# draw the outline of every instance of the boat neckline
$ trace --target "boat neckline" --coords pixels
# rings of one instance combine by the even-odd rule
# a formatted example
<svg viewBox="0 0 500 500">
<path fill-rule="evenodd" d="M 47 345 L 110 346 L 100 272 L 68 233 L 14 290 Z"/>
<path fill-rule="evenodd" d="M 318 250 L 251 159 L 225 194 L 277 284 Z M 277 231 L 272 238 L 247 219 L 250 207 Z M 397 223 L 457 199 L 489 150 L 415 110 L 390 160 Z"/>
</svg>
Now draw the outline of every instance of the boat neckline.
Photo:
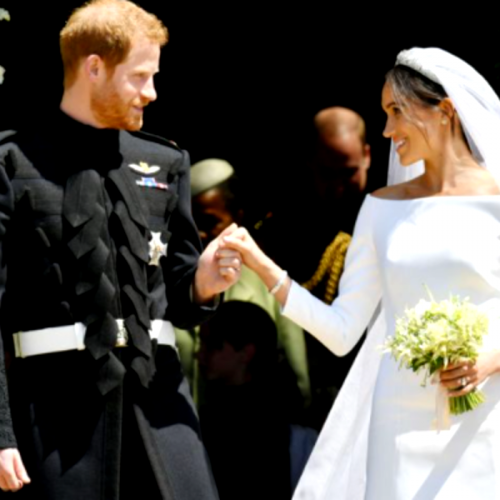
<svg viewBox="0 0 500 500">
<path fill-rule="evenodd" d="M 371 194 L 366 195 L 372 199 L 383 201 L 394 202 L 412 202 L 422 200 L 435 200 L 448 199 L 452 200 L 467 199 L 472 199 L 476 200 L 481 199 L 495 199 L 500 200 L 500 194 L 471 195 L 452 195 L 430 196 L 403 199 L 387 198 L 383 198 L 378 196 L 374 196 Z"/>
</svg>

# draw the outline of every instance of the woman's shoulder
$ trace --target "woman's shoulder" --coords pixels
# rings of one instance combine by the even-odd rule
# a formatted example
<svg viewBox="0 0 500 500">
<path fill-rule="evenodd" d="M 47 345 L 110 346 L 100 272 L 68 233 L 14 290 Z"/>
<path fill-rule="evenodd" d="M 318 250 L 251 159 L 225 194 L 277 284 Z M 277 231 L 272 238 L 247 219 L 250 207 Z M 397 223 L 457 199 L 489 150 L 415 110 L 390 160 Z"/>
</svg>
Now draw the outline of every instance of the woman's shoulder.
<svg viewBox="0 0 500 500">
<path fill-rule="evenodd" d="M 370 196 L 373 198 L 385 200 L 410 200 L 436 198 L 458 197 L 463 198 L 468 197 L 472 198 L 481 197 L 489 197 L 495 195 L 500 196 L 500 190 L 497 183 L 488 179 L 489 182 L 479 182 L 474 179 L 460 185 L 451 189 L 445 189 L 438 191 L 433 190 L 418 182 L 413 181 L 384 187 L 372 192 Z"/>
<path fill-rule="evenodd" d="M 402 192 L 399 186 L 385 186 L 387 187 L 380 188 L 372 192 L 370 195 L 372 198 L 389 199 L 391 200 L 396 199 L 401 199 Z"/>
<path fill-rule="evenodd" d="M 419 183 L 413 180 L 407 182 L 383 187 L 372 192 L 370 196 L 374 198 L 393 200 L 408 200 L 423 197 L 428 195 Z"/>
</svg>

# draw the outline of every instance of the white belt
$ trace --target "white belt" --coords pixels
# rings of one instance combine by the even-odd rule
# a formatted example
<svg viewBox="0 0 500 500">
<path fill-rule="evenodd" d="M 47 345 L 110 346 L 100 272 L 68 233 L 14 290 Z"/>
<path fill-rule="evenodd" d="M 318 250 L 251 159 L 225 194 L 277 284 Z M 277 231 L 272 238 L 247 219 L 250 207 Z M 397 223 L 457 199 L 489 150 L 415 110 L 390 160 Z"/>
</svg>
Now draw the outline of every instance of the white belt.
<svg viewBox="0 0 500 500">
<path fill-rule="evenodd" d="M 85 338 L 86 328 L 83 323 L 76 323 L 76 324 L 15 333 L 13 336 L 14 340 L 15 356 L 23 358 L 30 356 L 72 350 L 81 350 L 85 349 L 84 338 Z M 159 320 L 151 320 L 151 327 L 149 331 L 151 339 L 156 339 L 159 345 L 169 345 L 175 348 L 175 332 L 173 326 L 169 321 Z M 118 330 L 116 347 L 123 347 L 127 346 L 128 334 L 124 326 L 124 320 L 117 318 Z"/>
</svg>

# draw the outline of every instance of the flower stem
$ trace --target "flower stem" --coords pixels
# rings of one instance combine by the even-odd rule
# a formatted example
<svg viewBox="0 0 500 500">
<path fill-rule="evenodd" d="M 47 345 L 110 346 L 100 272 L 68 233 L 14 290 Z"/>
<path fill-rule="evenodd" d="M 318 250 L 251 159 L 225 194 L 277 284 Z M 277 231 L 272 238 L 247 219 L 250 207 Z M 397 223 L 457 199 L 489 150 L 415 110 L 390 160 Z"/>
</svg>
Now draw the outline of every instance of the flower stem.
<svg viewBox="0 0 500 500">
<path fill-rule="evenodd" d="M 485 402 L 486 399 L 484 394 L 482 391 L 474 389 L 473 391 L 467 394 L 462 396 L 452 397 L 449 398 L 449 405 L 450 413 L 454 415 L 459 415 L 468 411 L 471 411 L 481 404 Z"/>
</svg>

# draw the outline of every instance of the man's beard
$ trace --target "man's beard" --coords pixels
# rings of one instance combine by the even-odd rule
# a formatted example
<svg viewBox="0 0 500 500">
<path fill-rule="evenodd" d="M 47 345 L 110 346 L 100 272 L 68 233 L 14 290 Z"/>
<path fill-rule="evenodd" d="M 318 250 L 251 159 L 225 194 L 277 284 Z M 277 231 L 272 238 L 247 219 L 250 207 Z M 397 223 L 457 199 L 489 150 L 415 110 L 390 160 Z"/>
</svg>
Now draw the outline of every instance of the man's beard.
<svg viewBox="0 0 500 500">
<path fill-rule="evenodd" d="M 132 110 L 132 103 L 127 103 L 120 97 L 113 84 L 108 81 L 102 89 L 93 91 L 91 97 L 90 104 L 91 110 L 98 123 L 105 128 L 129 130 L 139 130 L 142 126 L 143 122 L 141 114 L 134 114 Z"/>
</svg>

